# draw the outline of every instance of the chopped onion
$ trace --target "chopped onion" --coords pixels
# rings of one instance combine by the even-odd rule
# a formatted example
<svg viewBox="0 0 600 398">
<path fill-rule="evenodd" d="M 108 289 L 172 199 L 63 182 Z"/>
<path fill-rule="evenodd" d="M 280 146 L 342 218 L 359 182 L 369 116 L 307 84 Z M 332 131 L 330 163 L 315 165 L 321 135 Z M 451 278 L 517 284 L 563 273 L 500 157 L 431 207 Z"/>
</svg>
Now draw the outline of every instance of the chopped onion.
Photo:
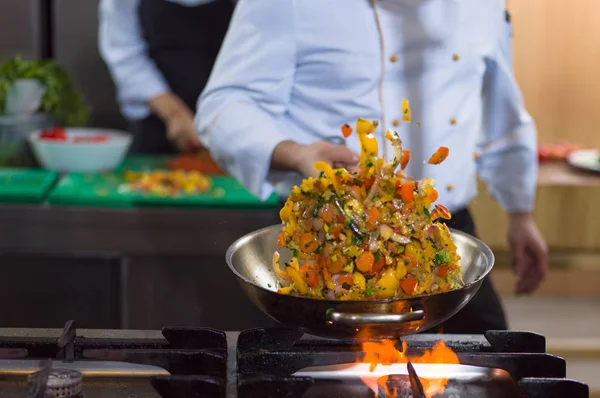
<svg viewBox="0 0 600 398">
<path fill-rule="evenodd" d="M 395 233 L 393 233 L 390 239 L 395 242 L 401 244 L 407 244 L 411 243 L 411 239 L 408 237 Z"/>
<path fill-rule="evenodd" d="M 393 229 L 387 225 L 383 224 L 380 227 L 380 231 L 381 237 L 385 240 L 389 240 L 392 236 L 394 233 Z"/>
</svg>

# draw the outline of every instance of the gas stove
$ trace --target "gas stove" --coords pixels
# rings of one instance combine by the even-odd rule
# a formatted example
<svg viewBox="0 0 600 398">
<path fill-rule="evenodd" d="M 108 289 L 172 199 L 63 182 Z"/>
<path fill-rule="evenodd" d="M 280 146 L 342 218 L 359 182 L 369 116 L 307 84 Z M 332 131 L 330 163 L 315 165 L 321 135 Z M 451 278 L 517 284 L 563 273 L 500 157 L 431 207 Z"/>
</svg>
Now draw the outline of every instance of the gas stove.
<svg viewBox="0 0 600 398">
<path fill-rule="evenodd" d="M 73 395 L 53 395 L 64 397 L 146 397 L 153 398 L 230 397 L 249 398 L 352 397 L 423 396 L 422 380 L 432 377 L 442 377 L 448 380 L 445 390 L 439 397 L 560 397 L 581 398 L 589 396 L 588 385 L 566 378 L 566 364 L 564 359 L 545 353 L 545 336 L 530 332 L 490 331 L 482 335 L 454 335 L 420 334 L 403 338 L 406 353 L 416 358 L 441 340 L 458 356 L 460 365 L 423 364 L 400 364 L 378 367 L 372 372 L 368 365 L 360 364 L 365 355 L 359 342 L 323 339 L 287 329 L 255 329 L 238 332 L 224 332 L 206 328 L 188 328 L 168 327 L 160 331 L 96 330 L 76 330 L 74 321 L 69 321 L 63 330 L 48 329 L 0 329 L 0 396 L 7 398 L 27 396 L 41 380 L 57 390 L 73 391 Z M 376 380 L 375 386 L 364 381 L 365 377 Z"/>
</svg>

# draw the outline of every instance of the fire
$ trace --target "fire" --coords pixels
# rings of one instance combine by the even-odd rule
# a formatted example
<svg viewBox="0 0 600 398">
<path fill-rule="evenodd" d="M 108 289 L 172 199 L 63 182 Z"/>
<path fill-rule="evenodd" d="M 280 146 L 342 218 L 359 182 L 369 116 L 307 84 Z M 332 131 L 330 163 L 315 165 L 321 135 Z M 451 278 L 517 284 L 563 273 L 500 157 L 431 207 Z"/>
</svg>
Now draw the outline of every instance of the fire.
<svg viewBox="0 0 600 398">
<path fill-rule="evenodd" d="M 436 343 L 432 349 L 428 349 L 422 355 L 416 356 L 407 355 L 407 346 L 406 342 L 402 342 L 400 349 L 395 341 L 389 340 L 382 340 L 375 342 L 364 342 L 361 349 L 366 353 L 362 363 L 370 364 L 370 371 L 373 373 L 378 366 L 388 366 L 394 364 L 402 364 L 410 362 L 414 364 L 460 364 L 457 355 L 441 340 Z M 425 379 L 420 377 L 425 392 L 426 398 L 431 398 L 444 392 L 448 379 Z M 389 376 L 380 377 L 378 382 L 374 382 L 372 378 L 366 377 L 361 377 L 364 383 L 377 394 L 379 390 L 385 392 L 388 397 L 395 397 L 395 392 L 387 389 L 386 383 Z"/>
</svg>

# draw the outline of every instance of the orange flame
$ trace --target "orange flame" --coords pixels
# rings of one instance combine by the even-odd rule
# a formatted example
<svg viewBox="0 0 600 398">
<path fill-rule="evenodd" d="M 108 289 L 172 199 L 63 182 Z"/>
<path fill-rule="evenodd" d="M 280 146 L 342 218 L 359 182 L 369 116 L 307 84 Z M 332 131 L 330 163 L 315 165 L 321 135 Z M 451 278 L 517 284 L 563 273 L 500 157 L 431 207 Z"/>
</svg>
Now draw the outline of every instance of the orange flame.
<svg viewBox="0 0 600 398">
<path fill-rule="evenodd" d="M 365 356 L 362 362 L 370 364 L 370 371 L 372 372 L 376 369 L 378 365 L 389 365 L 401 363 L 426 364 L 460 364 L 457 355 L 441 340 L 436 343 L 432 349 L 425 350 L 423 354 L 419 356 L 413 356 L 405 354 L 407 350 L 407 346 L 406 342 L 402 342 L 401 350 L 393 340 L 382 340 L 377 342 L 364 342 L 362 346 Z M 426 379 L 420 378 L 422 384 L 427 398 L 443 393 L 448 382 L 448 379 Z M 395 391 L 388 391 L 386 384 L 388 376 L 384 376 L 376 383 L 373 382 L 372 378 L 362 377 L 363 382 L 377 394 L 379 389 L 386 393 L 387 397 L 395 397 Z"/>
</svg>

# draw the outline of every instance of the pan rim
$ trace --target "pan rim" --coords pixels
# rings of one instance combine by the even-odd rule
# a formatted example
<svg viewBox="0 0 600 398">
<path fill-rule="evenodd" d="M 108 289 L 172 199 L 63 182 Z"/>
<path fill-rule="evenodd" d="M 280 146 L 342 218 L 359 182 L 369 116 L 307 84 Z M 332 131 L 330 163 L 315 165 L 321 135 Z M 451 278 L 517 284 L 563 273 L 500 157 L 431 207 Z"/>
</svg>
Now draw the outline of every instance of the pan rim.
<svg viewBox="0 0 600 398">
<path fill-rule="evenodd" d="M 486 276 L 490 273 L 495 263 L 495 257 L 492 250 L 481 240 L 467 233 L 451 228 L 449 229 L 453 235 L 458 235 L 471 240 L 479 246 L 485 256 L 489 258 L 490 263 L 486 270 L 473 281 L 457 289 L 451 290 L 447 292 L 443 292 L 407 297 L 387 299 L 353 300 L 338 300 L 324 299 L 311 297 L 295 296 L 280 293 L 276 291 L 265 288 L 255 283 L 238 272 L 232 264 L 232 258 L 237 249 L 254 235 L 260 234 L 267 230 L 272 230 L 282 225 L 274 224 L 248 233 L 234 241 L 228 248 L 225 255 L 227 264 L 230 270 L 238 279 L 267 293 L 275 294 L 281 297 L 305 300 L 321 303 L 331 303 L 332 305 L 365 303 L 378 304 L 387 304 L 405 301 L 410 301 L 450 294 L 467 290 L 481 283 Z"/>
</svg>

